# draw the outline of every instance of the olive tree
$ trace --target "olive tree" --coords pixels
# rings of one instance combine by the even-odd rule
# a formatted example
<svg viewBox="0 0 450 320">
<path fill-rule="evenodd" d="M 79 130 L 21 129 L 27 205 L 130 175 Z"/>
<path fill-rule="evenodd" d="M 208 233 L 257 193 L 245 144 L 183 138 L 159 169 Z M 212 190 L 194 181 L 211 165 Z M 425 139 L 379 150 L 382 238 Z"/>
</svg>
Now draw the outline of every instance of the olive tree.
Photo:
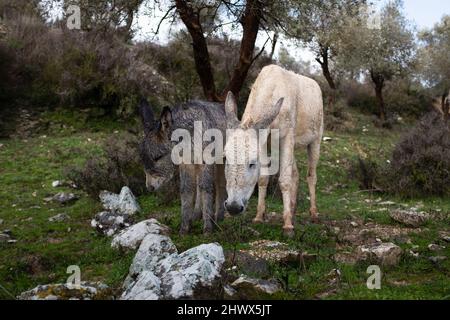
<svg viewBox="0 0 450 320">
<path fill-rule="evenodd" d="M 415 47 L 414 34 L 409 23 L 402 13 L 402 2 L 398 0 L 388 2 L 382 9 L 380 13 L 380 23 L 376 27 L 369 23 L 370 16 L 363 17 L 357 21 L 353 21 L 352 26 L 345 35 L 345 39 L 342 43 L 342 49 L 339 62 L 345 65 L 350 69 L 362 71 L 373 83 L 379 111 L 379 120 L 386 121 L 386 109 L 383 92 L 387 83 L 395 77 L 399 77 L 408 73 L 413 65 L 415 58 Z"/>
<path fill-rule="evenodd" d="M 419 38 L 422 44 L 419 50 L 420 69 L 424 79 L 436 94 L 440 96 L 443 110 L 444 110 L 446 99 L 449 94 L 450 86 L 450 16 L 448 15 L 442 18 L 441 22 L 437 23 L 431 30 L 425 30 L 419 33 Z"/>
</svg>

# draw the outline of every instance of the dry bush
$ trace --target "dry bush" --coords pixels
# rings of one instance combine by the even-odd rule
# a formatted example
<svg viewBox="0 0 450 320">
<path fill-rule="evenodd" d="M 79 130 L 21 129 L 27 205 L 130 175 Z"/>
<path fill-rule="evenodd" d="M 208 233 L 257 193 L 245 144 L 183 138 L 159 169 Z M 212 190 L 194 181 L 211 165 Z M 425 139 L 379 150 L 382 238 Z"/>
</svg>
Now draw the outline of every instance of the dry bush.
<svg viewBox="0 0 450 320">
<path fill-rule="evenodd" d="M 325 129 L 332 131 L 347 131 L 355 128 L 353 120 L 348 110 L 349 107 L 343 99 L 338 99 L 334 104 L 331 109 L 325 112 Z"/>
<path fill-rule="evenodd" d="M 92 197 L 97 198 L 100 191 L 105 190 L 118 193 L 123 186 L 128 186 L 132 190 L 134 194 L 139 195 L 145 191 L 145 176 L 139 154 L 139 137 L 129 134 L 125 134 L 121 136 L 114 136 L 107 140 L 103 148 L 104 153 L 100 156 L 94 156 L 87 160 L 83 167 L 73 167 L 66 170 L 66 176 Z"/>
<path fill-rule="evenodd" d="M 387 178 L 385 188 L 390 191 L 400 195 L 409 197 L 433 195 L 438 196 L 450 196 L 450 122 L 445 122 L 439 114 L 432 112 L 423 117 L 419 122 L 418 125 L 402 138 L 400 142 L 396 145 L 390 165 L 385 173 Z"/>
<path fill-rule="evenodd" d="M 4 21 L 8 28 L 8 33 L 3 45 L 14 54 L 14 59 L 9 68 L 9 73 L 14 74 L 17 79 L 16 83 L 21 87 L 20 96 L 34 105 L 54 106 L 59 105 L 79 107 L 102 107 L 109 110 L 116 109 L 123 113 L 133 113 L 139 97 L 143 95 L 150 95 L 158 96 L 167 82 L 162 76 L 158 74 L 151 64 L 145 63 L 142 58 L 145 49 L 141 46 L 128 46 L 111 31 L 106 30 L 102 32 L 69 30 L 62 26 L 49 26 L 36 17 L 21 15 L 14 19 Z"/>
<path fill-rule="evenodd" d="M 450 196 L 450 122 L 445 122 L 440 114 L 432 112 L 423 117 L 416 126 L 399 141 L 394 150 L 390 164 L 381 164 L 371 160 L 359 160 L 353 163 L 350 169 L 350 177 L 358 181 L 361 189 L 381 191 L 405 197 L 439 196 L 444 197 Z"/>
</svg>

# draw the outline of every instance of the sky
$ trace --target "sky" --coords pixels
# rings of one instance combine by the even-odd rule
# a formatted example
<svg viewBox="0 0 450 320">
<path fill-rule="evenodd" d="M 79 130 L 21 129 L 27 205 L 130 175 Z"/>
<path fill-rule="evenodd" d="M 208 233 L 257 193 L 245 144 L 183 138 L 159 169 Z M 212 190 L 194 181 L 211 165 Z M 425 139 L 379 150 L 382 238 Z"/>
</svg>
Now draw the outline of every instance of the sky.
<svg viewBox="0 0 450 320">
<path fill-rule="evenodd" d="M 405 13 L 409 20 L 413 21 L 420 29 L 425 28 L 432 28 L 435 23 L 439 22 L 444 14 L 450 15 L 450 0 L 404 0 Z"/>
</svg>

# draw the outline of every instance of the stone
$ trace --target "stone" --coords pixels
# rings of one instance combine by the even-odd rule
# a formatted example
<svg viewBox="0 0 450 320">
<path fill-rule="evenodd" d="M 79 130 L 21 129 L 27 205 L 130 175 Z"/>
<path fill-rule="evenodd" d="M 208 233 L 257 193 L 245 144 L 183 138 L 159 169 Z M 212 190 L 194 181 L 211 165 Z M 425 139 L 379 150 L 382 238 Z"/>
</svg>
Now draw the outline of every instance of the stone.
<svg viewBox="0 0 450 320">
<path fill-rule="evenodd" d="M 11 240 L 11 236 L 7 234 L 3 233 L 0 233 L 0 243 L 6 243 Z"/>
<path fill-rule="evenodd" d="M 249 300 L 255 300 L 260 299 L 271 296 L 282 291 L 281 285 L 275 280 L 264 280 L 251 278 L 242 274 L 241 276 L 232 283 L 231 286 L 236 292 L 236 294 L 240 299 Z"/>
<path fill-rule="evenodd" d="M 107 285 L 100 283 L 81 282 L 79 288 L 70 284 L 56 284 L 40 285 L 31 290 L 21 293 L 17 298 L 20 300 L 104 300 L 113 299 L 112 290 Z"/>
<path fill-rule="evenodd" d="M 71 202 L 73 202 L 79 199 L 80 198 L 76 195 L 72 193 L 61 192 L 51 197 L 45 198 L 44 201 L 49 202 L 51 201 L 60 203 L 61 204 L 67 204 Z"/>
<path fill-rule="evenodd" d="M 394 266 L 398 264 L 400 260 L 402 252 L 402 249 L 396 245 L 392 243 L 375 243 L 377 244 L 358 246 L 358 256 L 360 261 L 366 261 L 364 260 L 375 261 L 384 266 Z"/>
<path fill-rule="evenodd" d="M 0 219 L 0 225 L 2 225 L 4 221 L 3 219 Z"/>
<path fill-rule="evenodd" d="M 249 244 L 250 249 L 241 250 L 241 252 L 246 253 L 252 256 L 272 262 L 281 263 L 286 263 L 297 262 L 301 261 L 302 256 L 302 252 L 300 251 L 289 249 L 289 246 L 287 244 L 276 241 L 266 240 L 259 240 Z"/>
<path fill-rule="evenodd" d="M 68 215 L 63 213 L 61 213 L 49 218 L 49 222 L 63 222 L 68 220 L 69 219 L 70 219 Z"/>
<path fill-rule="evenodd" d="M 444 261 L 448 259 L 447 258 L 446 256 L 432 256 L 434 257 L 429 257 L 429 260 L 434 263 L 439 263 Z"/>
<path fill-rule="evenodd" d="M 445 249 L 446 248 L 445 246 L 441 246 L 436 244 L 430 244 L 429 246 L 428 244 L 428 249 L 431 251 L 440 251 Z"/>
<path fill-rule="evenodd" d="M 142 241 L 148 234 L 169 235 L 169 228 L 166 226 L 161 224 L 155 219 L 149 219 L 151 220 L 146 220 L 133 225 L 122 231 L 113 238 L 111 246 L 114 248 L 125 250 L 133 250 L 137 249 L 140 245 Z"/>
<path fill-rule="evenodd" d="M 52 182 L 52 187 L 56 188 L 59 187 L 63 186 L 64 184 L 62 181 L 58 180 Z"/>
<path fill-rule="evenodd" d="M 229 285 L 225 285 L 224 288 L 224 299 L 227 300 L 231 300 L 238 299 L 237 291 L 232 287 Z"/>
<path fill-rule="evenodd" d="M 407 226 L 414 227 L 412 228 L 417 228 L 421 226 L 426 222 L 427 218 L 423 213 L 412 210 L 411 211 L 403 210 L 395 210 L 390 213 L 390 217 L 394 220 Z"/>
<path fill-rule="evenodd" d="M 100 233 L 104 235 L 112 236 L 121 230 L 130 226 L 132 222 L 131 216 L 111 212 L 107 211 L 104 211 L 97 214 L 91 221 L 91 226 L 96 229 Z"/>
<path fill-rule="evenodd" d="M 447 241 L 445 242 L 450 242 L 450 233 L 446 232 L 440 232 L 439 234 L 442 240 Z"/>
<path fill-rule="evenodd" d="M 133 215 L 141 211 L 139 204 L 133 194 L 129 188 L 125 186 L 121 190 L 120 194 L 116 194 L 106 191 L 102 191 L 99 196 L 100 199 L 105 210 L 118 213 L 129 215 Z"/>
<path fill-rule="evenodd" d="M 225 259 L 222 247 L 214 243 L 201 245 L 179 254 L 175 246 L 168 236 L 157 234 L 149 234 L 143 239 L 130 268 L 129 273 L 123 285 L 124 291 L 121 297 L 122 300 L 150 300 L 173 299 L 212 299 L 219 296 L 222 291 L 221 284 L 221 273 Z"/>
</svg>

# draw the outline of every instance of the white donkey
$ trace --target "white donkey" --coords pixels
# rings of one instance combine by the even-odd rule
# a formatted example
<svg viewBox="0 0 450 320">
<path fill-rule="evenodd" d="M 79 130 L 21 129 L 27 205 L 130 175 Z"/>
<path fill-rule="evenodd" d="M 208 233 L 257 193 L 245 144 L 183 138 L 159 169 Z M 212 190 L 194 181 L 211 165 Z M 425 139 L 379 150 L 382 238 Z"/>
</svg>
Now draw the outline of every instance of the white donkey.
<svg viewBox="0 0 450 320">
<path fill-rule="evenodd" d="M 237 107 L 233 94 L 229 92 L 225 105 L 228 129 L 242 129 L 240 130 L 230 130 L 225 148 L 225 157 L 229 159 L 243 153 L 250 154 L 249 149 L 262 144 L 253 133 L 255 129 L 278 129 L 280 140 L 280 154 L 279 183 L 282 193 L 284 209 L 283 214 L 284 223 L 283 230 L 286 235 L 293 235 L 299 175 L 294 154 L 295 145 L 307 147 L 308 155 L 308 169 L 307 180 L 310 197 L 310 213 L 313 219 L 317 222 L 318 215 L 315 192 L 317 179 L 316 172 L 320 152 L 320 148 L 323 132 L 323 108 L 322 93 L 318 83 L 309 78 L 301 76 L 275 65 L 269 65 L 262 70 L 253 86 L 242 120 L 238 121 L 236 113 Z M 261 174 L 261 158 L 257 153 L 256 158 L 249 157 L 242 163 L 231 163 L 226 159 L 225 173 L 227 184 L 228 199 L 225 203 L 225 207 L 230 214 L 237 215 L 245 211 L 248 201 L 252 194 L 257 182 L 259 186 L 257 214 L 253 222 L 258 223 L 264 222 L 266 206 L 265 201 L 269 177 Z M 232 143 L 240 140 L 239 144 Z"/>
</svg>

